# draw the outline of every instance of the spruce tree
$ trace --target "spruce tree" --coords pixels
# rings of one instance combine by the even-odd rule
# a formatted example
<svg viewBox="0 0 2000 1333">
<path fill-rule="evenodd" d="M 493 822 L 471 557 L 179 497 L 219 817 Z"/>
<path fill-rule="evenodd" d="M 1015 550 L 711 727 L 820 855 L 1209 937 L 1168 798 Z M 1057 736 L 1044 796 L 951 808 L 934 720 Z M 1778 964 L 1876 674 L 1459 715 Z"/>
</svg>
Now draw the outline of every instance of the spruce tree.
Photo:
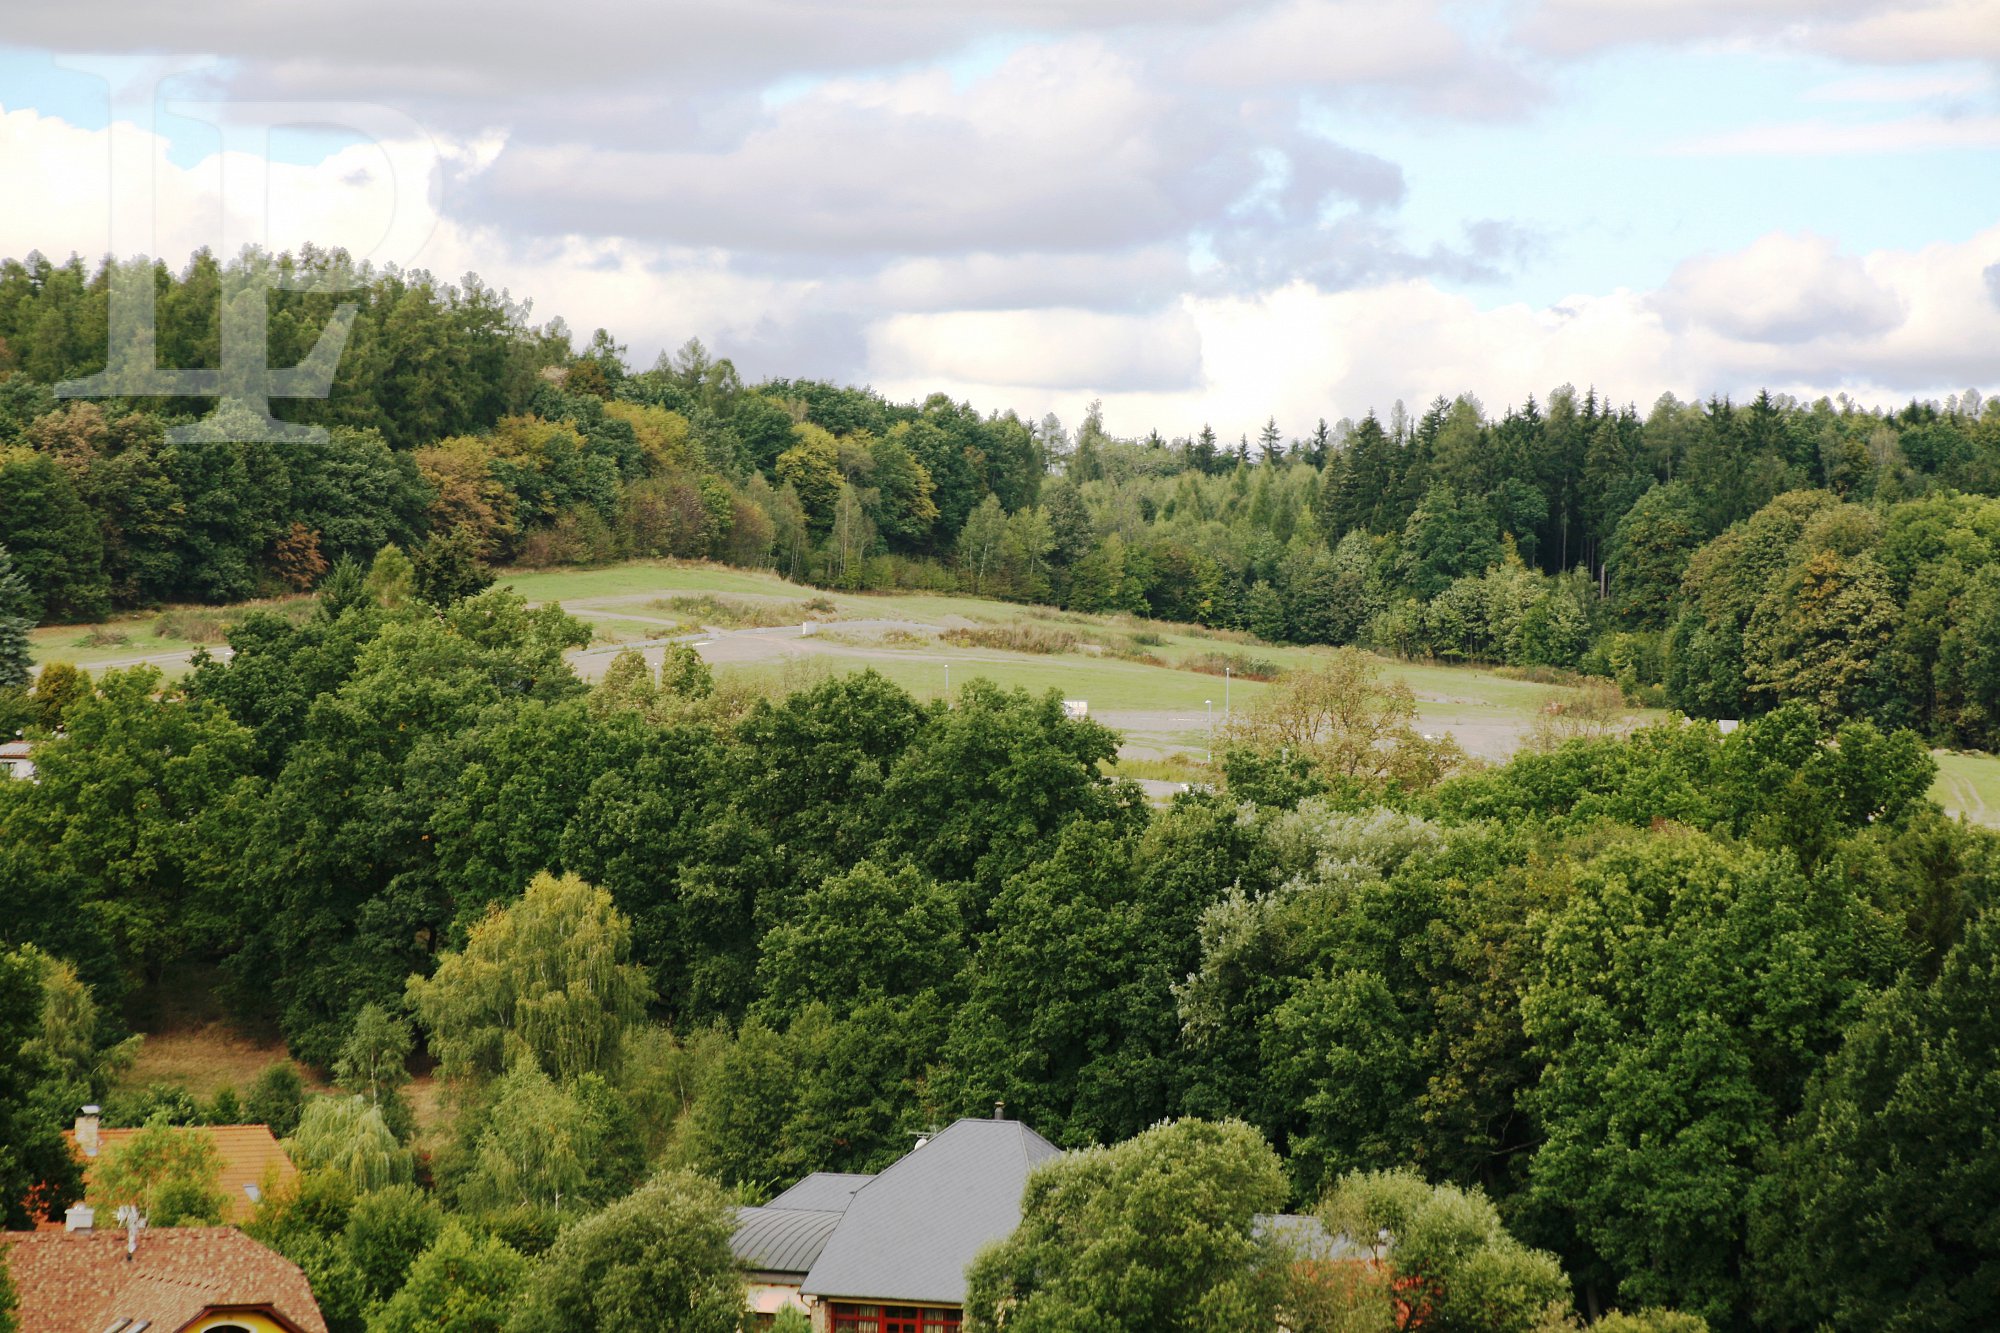
<svg viewBox="0 0 2000 1333">
<path fill-rule="evenodd" d="M 27 614 L 32 598 L 26 583 L 18 572 L 4 546 L 0 546 L 0 689 L 22 686 L 28 683 L 33 673 L 29 647 L 29 631 L 33 623 Z"/>
</svg>

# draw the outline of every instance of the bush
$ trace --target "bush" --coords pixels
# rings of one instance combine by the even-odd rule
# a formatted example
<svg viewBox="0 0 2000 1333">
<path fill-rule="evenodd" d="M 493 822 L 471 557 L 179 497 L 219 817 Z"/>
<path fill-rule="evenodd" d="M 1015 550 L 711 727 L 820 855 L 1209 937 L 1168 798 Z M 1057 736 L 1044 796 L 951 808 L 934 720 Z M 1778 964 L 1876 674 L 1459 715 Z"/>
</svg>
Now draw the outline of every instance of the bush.
<svg viewBox="0 0 2000 1333">
<path fill-rule="evenodd" d="M 240 1098 L 233 1086 L 225 1086 L 217 1091 L 214 1097 L 202 1113 L 203 1121 L 210 1125 L 234 1125 L 243 1123 L 243 1110 Z"/>
<path fill-rule="evenodd" d="M 107 1102 L 104 1124 L 116 1127 L 134 1127 L 147 1125 L 158 1119 L 169 1125 L 184 1126 L 201 1124 L 204 1120 L 200 1106 L 190 1091 L 179 1084 L 154 1083 L 137 1093 L 117 1094 Z"/>
<path fill-rule="evenodd" d="M 275 1137 L 288 1138 L 295 1132 L 304 1107 L 305 1097 L 304 1083 L 295 1066 L 289 1061 L 281 1061 L 266 1068 L 253 1083 L 244 1101 L 244 1110 L 250 1122 L 266 1124 Z"/>
<path fill-rule="evenodd" d="M 1221 677 L 1227 674 L 1233 678 L 1265 682 L 1276 680 L 1283 670 L 1277 663 L 1240 653 L 1229 653 L 1211 650 L 1185 657 L 1178 665 L 1180 669 Z"/>
<path fill-rule="evenodd" d="M 1017 623 L 1007 625 L 949 629 L 940 635 L 941 640 L 958 646 L 1043 655 L 1058 655 L 1076 651 L 1080 641 L 1079 636 L 1073 631 L 1030 624 Z"/>
<path fill-rule="evenodd" d="M 818 597 L 805 602 L 763 601 L 699 594 L 657 599 L 649 604 L 651 609 L 664 611 L 692 624 L 726 629 L 743 628 L 768 628 L 800 624 L 831 604 L 826 598 Z"/>
<path fill-rule="evenodd" d="M 224 641 L 238 618 L 236 614 L 226 610 L 178 609 L 161 612 L 153 622 L 152 632 L 156 637 L 196 643 L 218 643 Z"/>
</svg>

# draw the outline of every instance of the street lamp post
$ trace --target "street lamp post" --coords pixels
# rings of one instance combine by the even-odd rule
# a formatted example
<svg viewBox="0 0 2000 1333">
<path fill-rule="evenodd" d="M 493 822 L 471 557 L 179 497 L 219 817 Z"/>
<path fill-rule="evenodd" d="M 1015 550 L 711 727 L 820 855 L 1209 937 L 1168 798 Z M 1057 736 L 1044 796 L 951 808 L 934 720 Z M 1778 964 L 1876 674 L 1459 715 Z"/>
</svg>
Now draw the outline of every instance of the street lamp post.
<svg viewBox="0 0 2000 1333">
<path fill-rule="evenodd" d="M 1212 749 L 1213 727 L 1212 700 L 1204 700 L 1207 713 L 1207 742 L 1205 748 L 1205 761 L 1212 764 Z"/>
</svg>

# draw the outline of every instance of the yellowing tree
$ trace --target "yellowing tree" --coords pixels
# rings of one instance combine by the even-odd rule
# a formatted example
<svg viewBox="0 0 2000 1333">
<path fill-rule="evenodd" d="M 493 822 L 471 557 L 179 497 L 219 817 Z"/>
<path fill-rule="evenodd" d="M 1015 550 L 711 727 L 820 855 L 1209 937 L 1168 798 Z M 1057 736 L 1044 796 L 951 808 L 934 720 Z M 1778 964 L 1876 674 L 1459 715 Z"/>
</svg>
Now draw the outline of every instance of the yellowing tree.
<svg viewBox="0 0 2000 1333">
<path fill-rule="evenodd" d="M 1417 730 L 1415 700 L 1406 682 L 1382 680 L 1378 665 L 1356 649 L 1338 649 L 1318 668 L 1289 673 L 1247 715 L 1231 723 L 1233 743 L 1306 761 L 1333 782 L 1393 783 L 1411 788 L 1429 787 L 1456 766 L 1462 754 L 1450 738 L 1431 740 Z"/>
<path fill-rule="evenodd" d="M 692 439 L 689 421 L 679 413 L 658 406 L 616 401 L 605 404 L 605 415 L 630 425 L 646 458 L 649 475 L 657 475 L 678 471 L 700 471 L 704 464 L 699 444 Z"/>
<path fill-rule="evenodd" d="M 495 452 L 486 441 L 471 437 L 455 437 L 413 452 L 419 471 L 435 493 L 429 509 L 429 526 L 436 531 L 450 531 L 464 524 L 479 534 L 482 555 L 493 556 L 509 551 L 518 532 L 514 495 L 491 472 Z"/>
<path fill-rule="evenodd" d="M 803 423 L 793 427 L 798 443 L 778 456 L 774 468 L 777 481 L 793 487 L 813 527 L 821 531 L 831 522 L 844 480 L 839 467 L 839 443 L 828 431 L 810 423 Z"/>
</svg>

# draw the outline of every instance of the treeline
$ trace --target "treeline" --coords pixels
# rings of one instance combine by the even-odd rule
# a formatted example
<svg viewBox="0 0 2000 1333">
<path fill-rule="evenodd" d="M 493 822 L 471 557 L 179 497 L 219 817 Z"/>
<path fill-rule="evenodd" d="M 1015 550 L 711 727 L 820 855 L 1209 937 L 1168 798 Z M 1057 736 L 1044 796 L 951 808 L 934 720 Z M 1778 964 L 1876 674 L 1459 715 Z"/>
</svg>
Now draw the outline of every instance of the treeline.
<svg viewBox="0 0 2000 1333">
<path fill-rule="evenodd" d="M 178 688 L 149 671 L 46 672 L 35 688 L 38 782 L 0 783 L 0 879 L 11 887 L 0 940 L 66 962 L 106 1008 L 100 1030 L 69 1044 L 73 1090 L 148 994 L 211 973 L 245 1021 L 270 1023 L 366 1103 L 315 1112 L 310 1161 L 372 1162 L 383 1186 L 427 1177 L 456 1226 L 450 1254 L 519 1265 L 655 1170 L 692 1172 L 759 1198 L 811 1171 L 879 1169 L 920 1133 L 997 1101 L 1065 1147 L 1122 1141 L 1171 1116 L 1243 1119 L 1280 1154 L 1285 1196 L 1309 1205 L 1355 1171 L 1404 1168 L 1490 1196 L 1520 1241 L 1557 1254 L 1585 1308 L 1675 1306 L 1725 1328 L 1981 1326 L 1994 1320 L 1990 1210 L 2000 1049 L 1991 1006 L 2000 838 L 1945 818 L 1924 796 L 1936 771 L 1921 739 L 1788 703 L 1732 732 L 1676 722 L 1623 739 L 1576 740 L 1496 769 L 1454 775 L 1455 748 L 1416 733 L 1412 701 L 1352 652 L 1282 681 L 1225 747 L 1226 788 L 1156 807 L 1101 774 L 1116 737 L 1047 699 L 976 684 L 930 705 L 867 673 L 767 700 L 714 681 L 689 649 L 670 649 L 657 670 L 631 652 L 589 688 L 562 661 L 585 627 L 503 590 L 418 603 L 406 561 L 333 577 L 310 621 L 253 615 Z M 425 1162 L 408 1158 L 393 1087 L 419 1039 L 458 1093 L 449 1141 Z M 23 1115 L 22 1163 L 61 1126 Z"/>
<path fill-rule="evenodd" d="M 715 559 L 851 589 L 918 586 L 1252 630 L 1267 640 L 1362 645 L 1405 655 L 1583 670 L 1618 677 L 1635 695 L 1706 717 L 1751 715 L 1796 699 L 1957 744 L 2000 746 L 2000 575 L 1994 572 L 2000 407 L 1975 393 L 1883 413 L 1832 400 L 1658 401 L 1645 414 L 1566 387 L 1493 416 L 1469 395 L 1286 434 L 1275 420 L 1231 445 L 1206 426 L 1182 438 L 1113 439 L 1094 409 L 1074 432 L 949 401 L 892 404 L 870 390 L 780 378 L 753 386 L 695 342 L 640 372 L 602 329 L 579 350 L 560 321 L 532 326 L 527 310 L 469 277 L 456 287 L 419 273 L 354 269 L 344 255 L 309 250 L 297 256 L 196 257 L 180 275 L 155 265 L 161 365 L 215 366 L 222 295 L 259 274 L 283 274 L 271 322 L 274 363 L 302 357 L 339 301 L 360 307 L 329 398 L 276 403 L 279 413 L 330 430 L 320 446 L 233 443 L 216 429 L 168 442 L 166 429 L 198 421 L 214 401 L 57 402 L 49 385 L 103 368 L 110 266 L 0 264 L 0 538 L 29 587 L 17 613 L 86 620 L 110 609 L 310 588 L 342 557 L 366 561 L 386 543 L 493 563 L 547 565 L 655 555 Z"/>
</svg>

